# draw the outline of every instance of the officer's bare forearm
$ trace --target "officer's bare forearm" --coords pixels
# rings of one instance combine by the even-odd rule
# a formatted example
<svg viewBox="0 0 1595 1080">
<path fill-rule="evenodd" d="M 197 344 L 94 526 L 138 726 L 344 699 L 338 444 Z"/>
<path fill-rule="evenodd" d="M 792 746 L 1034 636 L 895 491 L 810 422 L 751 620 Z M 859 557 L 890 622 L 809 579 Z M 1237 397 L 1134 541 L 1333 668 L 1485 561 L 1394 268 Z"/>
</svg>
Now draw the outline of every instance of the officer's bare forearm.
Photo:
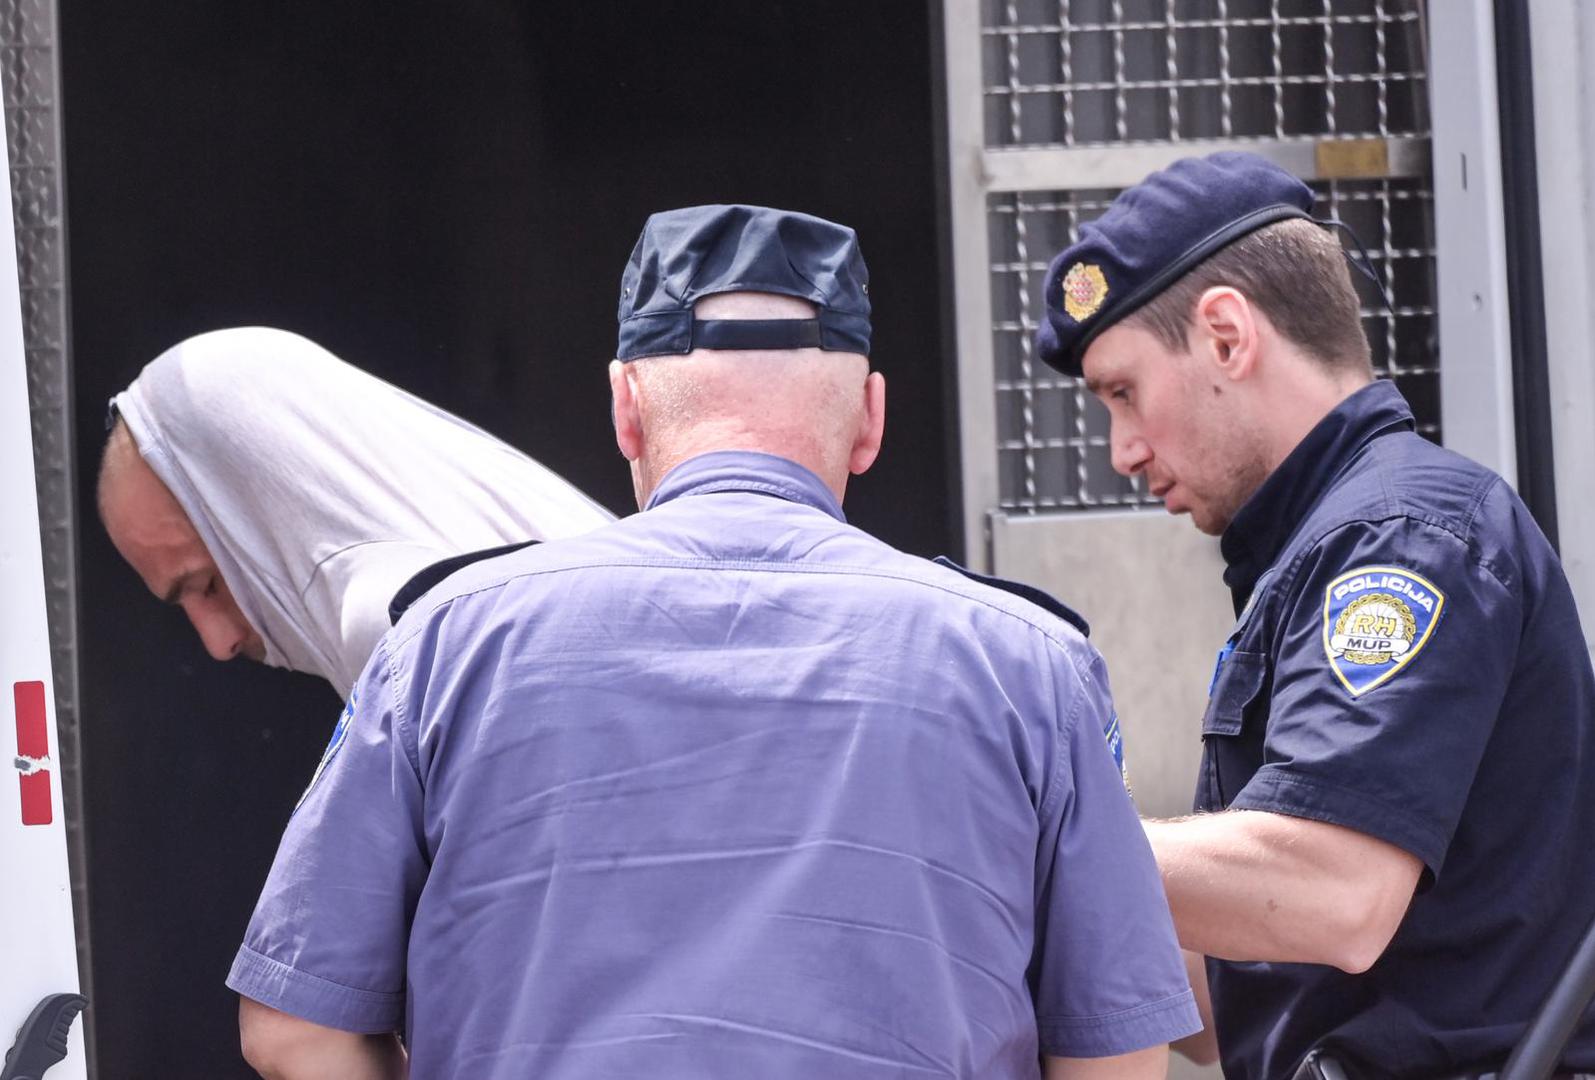
<svg viewBox="0 0 1595 1080">
<path fill-rule="evenodd" d="M 328 1028 L 286 1014 L 245 997 L 241 999 L 239 1019 L 242 1051 L 247 1062 L 266 1080 L 405 1080 L 408 1074 L 407 1057 L 396 1035 L 364 1035 Z"/>
<path fill-rule="evenodd" d="M 1414 856 L 1381 840 L 1339 826 L 1260 811 L 1229 811 L 1171 821 L 1148 821 L 1144 824 L 1163 878 L 1181 945 L 1198 953 L 1230 960 L 1323 963 L 1351 972 L 1365 971 L 1384 951 L 1405 913 L 1422 867 Z"/>
</svg>

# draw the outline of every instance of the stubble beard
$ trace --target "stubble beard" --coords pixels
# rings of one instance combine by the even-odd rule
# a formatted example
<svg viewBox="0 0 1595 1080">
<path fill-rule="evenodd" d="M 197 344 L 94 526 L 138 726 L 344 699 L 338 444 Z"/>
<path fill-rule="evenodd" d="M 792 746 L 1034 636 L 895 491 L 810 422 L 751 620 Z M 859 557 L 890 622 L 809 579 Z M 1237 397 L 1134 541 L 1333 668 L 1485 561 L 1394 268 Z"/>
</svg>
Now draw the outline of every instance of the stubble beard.
<svg viewBox="0 0 1595 1080">
<path fill-rule="evenodd" d="M 1221 489 L 1202 511 L 1200 517 L 1193 508 L 1193 521 L 1198 529 L 1207 535 L 1218 536 L 1227 530 L 1236 515 L 1263 483 L 1269 472 L 1258 439 L 1248 438 L 1247 443 L 1236 456 Z"/>
</svg>

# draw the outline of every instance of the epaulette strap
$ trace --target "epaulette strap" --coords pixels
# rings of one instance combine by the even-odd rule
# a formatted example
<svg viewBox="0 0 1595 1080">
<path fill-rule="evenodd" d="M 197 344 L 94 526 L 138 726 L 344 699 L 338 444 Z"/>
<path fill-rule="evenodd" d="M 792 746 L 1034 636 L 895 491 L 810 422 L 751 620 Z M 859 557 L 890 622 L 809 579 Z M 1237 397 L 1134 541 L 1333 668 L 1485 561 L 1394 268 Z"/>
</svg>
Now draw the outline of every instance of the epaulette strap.
<svg viewBox="0 0 1595 1080">
<path fill-rule="evenodd" d="M 1089 637 L 1089 623 L 1075 611 L 1043 590 L 1031 585 L 980 573 L 960 565 L 945 556 L 938 556 L 933 560 L 936 564 L 953 570 L 973 580 L 1020 597 L 1028 601 L 1071 624 L 1085 637 Z"/>
<path fill-rule="evenodd" d="M 450 575 L 476 562 L 506 554 L 536 544 L 538 540 L 528 540 L 453 556 L 431 564 L 414 574 L 395 594 L 389 605 L 390 625 L 396 625 L 404 613 L 415 601 Z"/>
</svg>

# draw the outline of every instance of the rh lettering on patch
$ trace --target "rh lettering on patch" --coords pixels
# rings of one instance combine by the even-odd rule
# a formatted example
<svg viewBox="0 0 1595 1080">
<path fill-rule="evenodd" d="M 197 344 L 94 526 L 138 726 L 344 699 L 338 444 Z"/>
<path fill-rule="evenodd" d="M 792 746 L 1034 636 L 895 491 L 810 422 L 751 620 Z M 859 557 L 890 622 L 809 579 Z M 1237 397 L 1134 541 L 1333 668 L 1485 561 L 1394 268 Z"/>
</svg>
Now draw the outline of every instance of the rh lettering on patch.
<svg viewBox="0 0 1595 1080">
<path fill-rule="evenodd" d="M 1354 698 L 1392 679 L 1412 661 L 1429 641 L 1445 603 L 1445 595 L 1424 577 L 1402 568 L 1386 566 L 1364 566 L 1337 576 L 1326 588 L 1323 637 L 1327 658 L 1338 680 Z"/>
</svg>

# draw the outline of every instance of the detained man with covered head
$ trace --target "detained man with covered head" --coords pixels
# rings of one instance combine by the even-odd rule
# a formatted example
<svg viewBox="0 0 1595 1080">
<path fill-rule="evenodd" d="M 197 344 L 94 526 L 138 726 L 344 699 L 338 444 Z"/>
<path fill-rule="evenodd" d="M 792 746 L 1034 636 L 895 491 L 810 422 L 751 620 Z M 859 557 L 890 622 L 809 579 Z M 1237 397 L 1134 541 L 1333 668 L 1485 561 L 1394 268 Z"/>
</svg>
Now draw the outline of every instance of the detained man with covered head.
<svg viewBox="0 0 1595 1080">
<path fill-rule="evenodd" d="M 347 736 L 292 820 L 228 983 L 242 994 L 246 1053 L 268 1075 L 297 1076 L 356 1052 L 382 1077 L 401 1028 L 417 1076 L 498 1080 L 611 1076 L 862 1079 L 916 1073 L 995 1080 L 1048 1076 L 1161 1077 L 1169 1042 L 1200 1027 L 1149 848 L 1102 734 L 1113 711 L 1100 658 L 1065 619 L 948 568 L 903 554 L 847 524 L 840 505 L 849 477 L 870 467 L 883 440 L 885 380 L 871 372 L 867 274 L 852 230 L 806 215 L 746 206 L 703 206 L 650 217 L 622 281 L 619 346 L 609 371 L 616 440 L 632 471 L 641 513 L 584 536 L 541 545 L 459 573 L 403 618 L 361 678 Z"/>
<path fill-rule="evenodd" d="M 190 338 L 157 357 L 112 403 L 113 419 L 98 481 L 101 516 L 112 542 L 156 597 L 182 608 L 213 658 L 243 657 L 324 677 L 345 698 L 376 642 L 391 625 L 389 608 L 416 595 L 469 553 L 586 531 L 611 520 L 611 515 L 550 470 L 491 435 L 347 363 L 304 337 L 276 329 L 244 326 Z"/>
<path fill-rule="evenodd" d="M 180 607 L 200 637 L 208 654 L 219 661 L 241 656 L 261 663 L 267 659 L 264 643 L 241 610 L 216 563 L 181 506 L 142 457 L 125 424 L 118 420 L 113 426 L 103 454 L 98 492 L 101 518 L 118 552 L 140 575 L 150 592 L 167 604 Z"/>
</svg>

